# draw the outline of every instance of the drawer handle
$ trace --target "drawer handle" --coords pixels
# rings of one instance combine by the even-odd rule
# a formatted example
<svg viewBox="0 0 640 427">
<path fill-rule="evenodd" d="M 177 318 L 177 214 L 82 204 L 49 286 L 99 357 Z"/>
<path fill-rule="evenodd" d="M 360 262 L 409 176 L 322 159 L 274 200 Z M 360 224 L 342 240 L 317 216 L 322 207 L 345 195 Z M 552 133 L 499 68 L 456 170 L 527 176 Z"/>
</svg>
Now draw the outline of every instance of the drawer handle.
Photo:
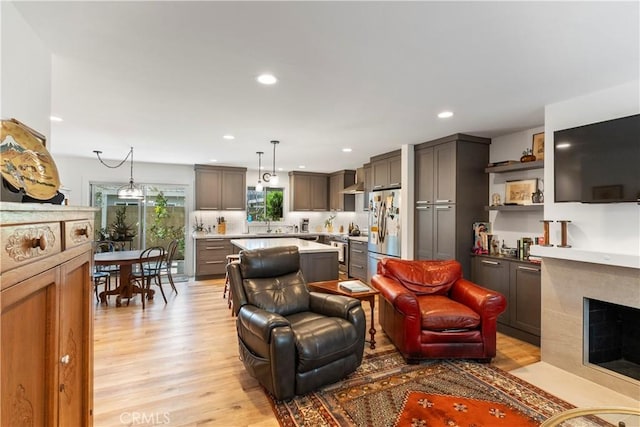
<svg viewBox="0 0 640 427">
<path fill-rule="evenodd" d="M 363 269 L 365 268 L 361 265 L 355 264 L 350 265 L 355 268 Z"/>
<path fill-rule="evenodd" d="M 361 250 L 359 250 L 353 249 L 353 252 L 362 254 L 363 253 L 365 252 Z"/>
<path fill-rule="evenodd" d="M 70 362 L 70 357 L 68 354 L 61 357 L 60 362 L 63 365 L 68 365 Z"/>
<path fill-rule="evenodd" d="M 43 251 L 47 248 L 47 243 L 46 236 L 42 235 L 38 238 L 33 238 L 31 241 L 31 247 L 34 248 L 38 248 Z"/>
<path fill-rule="evenodd" d="M 436 209 L 439 210 L 449 209 L 452 207 L 448 205 L 446 206 L 439 205 L 441 206 L 436 206 Z"/>
<path fill-rule="evenodd" d="M 431 208 L 431 206 L 418 206 L 417 205 L 416 210 L 430 210 Z"/>
<path fill-rule="evenodd" d="M 206 250 L 211 250 L 224 249 L 224 246 L 208 246 L 207 245 Z"/>
<path fill-rule="evenodd" d="M 393 186 L 400 186 L 401 184 L 401 182 L 393 182 L 395 183 L 391 183 L 388 185 Z"/>
<path fill-rule="evenodd" d="M 420 200 L 415 202 L 417 204 L 428 204 L 431 202 L 427 200 L 426 201 Z"/>
<path fill-rule="evenodd" d="M 202 210 L 219 210 L 219 208 L 217 207 L 200 207 L 197 209 Z"/>
<path fill-rule="evenodd" d="M 538 272 L 541 270 L 539 269 L 534 267 L 520 266 L 520 264 L 517 268 L 521 270 L 529 271 L 533 271 Z"/>
<path fill-rule="evenodd" d="M 484 264 L 495 265 L 500 265 L 500 263 L 496 261 L 493 261 L 483 260 L 480 262 Z"/>
<path fill-rule="evenodd" d="M 80 228 L 76 230 L 76 235 L 79 236 L 88 236 L 88 227 L 83 227 L 85 228 Z"/>
<path fill-rule="evenodd" d="M 451 203 L 452 201 L 448 199 L 438 199 L 437 198 L 436 203 Z"/>
<path fill-rule="evenodd" d="M 205 264 L 221 264 L 226 263 L 225 261 L 206 261 Z"/>
</svg>

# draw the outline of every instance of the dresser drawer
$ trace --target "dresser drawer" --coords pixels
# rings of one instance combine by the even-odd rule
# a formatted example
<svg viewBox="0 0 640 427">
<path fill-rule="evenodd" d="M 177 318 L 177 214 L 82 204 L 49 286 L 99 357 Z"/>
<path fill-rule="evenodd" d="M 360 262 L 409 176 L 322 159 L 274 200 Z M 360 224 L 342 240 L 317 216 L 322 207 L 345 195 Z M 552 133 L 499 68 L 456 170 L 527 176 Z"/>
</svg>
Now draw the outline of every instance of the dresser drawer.
<svg viewBox="0 0 640 427">
<path fill-rule="evenodd" d="M 0 229 L 1 259 L 1 270 L 3 273 L 12 269 L 49 256 L 62 252 L 62 236 L 60 222 L 51 222 L 26 225 L 16 225 L 4 226 Z"/>
<path fill-rule="evenodd" d="M 224 260 L 198 260 L 196 267 L 196 276 L 217 275 L 224 275 L 226 271 L 226 256 Z"/>
<path fill-rule="evenodd" d="M 64 248 L 66 249 L 81 245 L 92 241 L 94 232 L 93 227 L 93 221 L 89 220 L 80 220 L 76 221 L 66 221 L 63 223 L 64 231 Z"/>
</svg>

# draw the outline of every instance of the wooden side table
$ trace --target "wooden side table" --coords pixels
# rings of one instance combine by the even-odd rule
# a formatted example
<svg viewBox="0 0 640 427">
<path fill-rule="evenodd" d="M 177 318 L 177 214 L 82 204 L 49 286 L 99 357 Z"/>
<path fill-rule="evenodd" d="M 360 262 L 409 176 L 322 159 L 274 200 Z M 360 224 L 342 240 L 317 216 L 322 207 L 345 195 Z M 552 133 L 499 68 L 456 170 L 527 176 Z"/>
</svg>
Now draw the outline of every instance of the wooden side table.
<svg viewBox="0 0 640 427">
<path fill-rule="evenodd" d="M 375 296 L 380 292 L 363 283 L 362 285 L 369 287 L 371 291 L 363 292 L 349 292 L 342 290 L 339 286 L 340 281 L 336 280 L 331 281 L 311 282 L 306 284 L 310 291 L 324 293 L 347 296 L 363 301 L 368 301 L 370 305 L 371 315 L 370 326 L 369 331 L 371 339 L 370 340 L 370 348 L 375 350 L 375 336 L 376 332 L 374 320 L 375 304 Z"/>
</svg>

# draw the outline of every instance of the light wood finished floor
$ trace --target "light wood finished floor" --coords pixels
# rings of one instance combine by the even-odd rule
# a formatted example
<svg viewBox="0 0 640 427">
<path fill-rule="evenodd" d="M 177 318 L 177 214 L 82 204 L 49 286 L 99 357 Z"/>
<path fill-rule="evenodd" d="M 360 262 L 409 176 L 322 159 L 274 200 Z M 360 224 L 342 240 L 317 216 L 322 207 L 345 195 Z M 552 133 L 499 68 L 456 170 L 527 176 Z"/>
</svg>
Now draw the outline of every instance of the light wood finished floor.
<svg viewBox="0 0 640 427">
<path fill-rule="evenodd" d="M 227 308 L 227 300 L 222 298 L 223 281 L 216 280 L 182 283 L 176 284 L 180 295 L 169 294 L 169 287 L 165 286 L 169 302 L 166 306 L 159 294 L 142 312 L 139 296 L 128 306 L 116 307 L 113 297 L 109 306 L 99 305 L 95 309 L 94 422 L 96 427 L 169 425 L 167 426 L 278 426 L 267 398 L 258 383 L 246 373 L 238 357 L 234 320 Z M 541 360 L 539 347 L 499 334 L 498 339 L 498 354 L 492 364 L 509 371 Z M 377 332 L 378 349 L 389 348 L 390 344 L 382 332 Z M 370 307 L 364 303 L 367 314 Z"/>
</svg>

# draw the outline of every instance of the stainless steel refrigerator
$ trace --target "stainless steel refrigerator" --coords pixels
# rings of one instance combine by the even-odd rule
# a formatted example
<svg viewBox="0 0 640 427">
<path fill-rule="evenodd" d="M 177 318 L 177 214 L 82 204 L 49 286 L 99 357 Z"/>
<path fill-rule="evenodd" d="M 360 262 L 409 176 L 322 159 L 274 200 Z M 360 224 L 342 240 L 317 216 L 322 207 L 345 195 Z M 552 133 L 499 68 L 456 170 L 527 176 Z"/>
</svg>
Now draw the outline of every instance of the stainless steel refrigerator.
<svg viewBox="0 0 640 427">
<path fill-rule="evenodd" d="M 378 261 L 384 257 L 393 257 L 400 258 L 401 254 L 401 240 L 400 201 L 400 189 L 389 190 L 377 191 L 369 193 L 369 235 L 368 241 L 369 261 L 368 259 L 369 270 L 368 279 L 375 275 Z"/>
</svg>

